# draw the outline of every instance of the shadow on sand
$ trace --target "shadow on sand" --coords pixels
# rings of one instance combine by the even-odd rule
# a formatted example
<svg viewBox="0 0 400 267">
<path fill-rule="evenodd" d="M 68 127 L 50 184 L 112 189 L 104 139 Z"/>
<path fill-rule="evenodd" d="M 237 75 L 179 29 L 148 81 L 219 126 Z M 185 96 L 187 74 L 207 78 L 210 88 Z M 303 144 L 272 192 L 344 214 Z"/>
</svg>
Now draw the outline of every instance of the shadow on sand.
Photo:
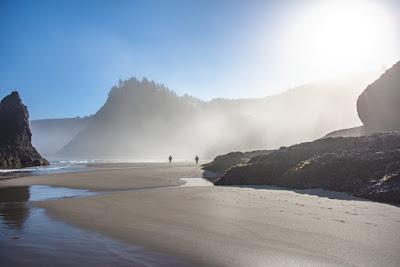
<svg viewBox="0 0 400 267">
<path fill-rule="evenodd" d="M 346 200 L 367 201 L 371 201 L 369 200 L 353 196 L 347 193 L 343 192 L 330 191 L 317 188 L 311 189 L 297 189 L 281 187 L 264 185 L 238 185 L 236 186 L 231 186 L 229 187 L 250 188 L 258 190 L 270 190 L 291 191 L 300 194 L 304 194 L 308 195 L 317 196 L 323 198 L 335 199 L 342 200 Z"/>
<path fill-rule="evenodd" d="M 223 175 L 223 173 L 212 172 L 207 170 L 203 170 L 202 178 L 206 179 L 207 180 L 212 183 L 214 183 L 217 179 Z"/>
<path fill-rule="evenodd" d="M 260 190 L 272 190 L 291 191 L 296 193 L 309 195 L 316 196 L 324 198 L 343 200 L 369 201 L 369 200 L 353 196 L 349 194 L 344 192 L 340 192 L 325 190 L 317 188 L 309 189 L 298 189 L 282 187 L 265 185 L 229 185 L 229 187 L 244 188 L 250 188 Z M 207 180 L 213 183 L 220 177 L 224 174 L 218 173 L 205 170 L 204 169 L 202 177 Z"/>
</svg>

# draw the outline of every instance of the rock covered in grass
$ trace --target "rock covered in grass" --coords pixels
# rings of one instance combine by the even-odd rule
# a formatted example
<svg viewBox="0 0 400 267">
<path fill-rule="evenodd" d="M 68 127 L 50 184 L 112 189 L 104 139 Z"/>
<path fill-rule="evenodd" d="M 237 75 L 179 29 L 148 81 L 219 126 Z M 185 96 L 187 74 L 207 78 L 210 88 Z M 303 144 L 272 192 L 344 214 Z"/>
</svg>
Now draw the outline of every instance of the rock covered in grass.
<svg viewBox="0 0 400 267">
<path fill-rule="evenodd" d="M 268 150 L 256 150 L 258 151 L 244 152 L 231 152 L 227 154 L 217 156 L 213 161 L 202 165 L 202 168 L 205 170 L 218 173 L 222 173 L 234 166 L 239 164 L 243 164 L 247 162 L 253 157 L 260 155 L 264 155 L 269 153 L 272 151 Z"/>
<path fill-rule="evenodd" d="M 227 171 L 220 179 L 215 182 L 216 185 L 273 185 L 299 189 L 314 188 L 345 192 L 358 196 L 374 200 L 400 204 L 400 132 L 388 132 L 367 136 L 343 138 L 329 138 L 282 148 L 267 155 L 261 155 L 253 158 L 245 164 L 236 166 Z"/>
</svg>

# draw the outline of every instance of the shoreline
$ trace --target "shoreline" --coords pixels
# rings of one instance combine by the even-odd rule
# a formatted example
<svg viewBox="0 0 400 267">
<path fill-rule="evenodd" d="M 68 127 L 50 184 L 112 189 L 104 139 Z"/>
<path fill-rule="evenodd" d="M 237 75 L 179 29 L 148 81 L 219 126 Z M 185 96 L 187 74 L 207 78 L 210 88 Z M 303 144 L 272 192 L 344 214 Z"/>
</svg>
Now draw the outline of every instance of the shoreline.
<svg viewBox="0 0 400 267">
<path fill-rule="evenodd" d="M 150 188 L 170 186 L 178 186 L 185 183 L 178 178 L 196 178 L 202 176 L 202 170 L 194 164 L 177 163 L 172 165 L 161 163 L 150 163 L 137 167 L 138 163 L 131 163 L 135 166 L 103 168 L 89 167 L 87 171 L 62 173 L 58 174 L 35 175 L 19 177 L 16 179 L 6 179 L 0 180 L 0 187 L 15 186 L 25 186 L 34 184 L 74 188 L 75 189 L 84 189 L 104 191 L 111 190 L 122 190 L 131 189 Z"/>
<path fill-rule="evenodd" d="M 324 266 L 398 266 L 400 259 L 400 232 L 400 208 L 387 204 L 355 199 L 331 199 L 325 194 L 333 192 L 298 192 L 281 188 L 255 188 L 212 186 L 199 187 L 181 186 L 184 182 L 179 178 L 195 178 L 202 177 L 202 169 L 194 164 L 170 165 L 154 163 L 138 168 L 91 169 L 87 172 L 27 177 L 0 182 L 0 187 L 36 184 L 40 184 L 98 191 L 109 191 L 109 193 L 80 198 L 74 198 L 36 202 L 35 206 L 44 208 L 49 216 L 85 230 L 93 231 L 123 242 L 175 257 L 197 266 L 247 266 L 251 265 Z"/>
</svg>

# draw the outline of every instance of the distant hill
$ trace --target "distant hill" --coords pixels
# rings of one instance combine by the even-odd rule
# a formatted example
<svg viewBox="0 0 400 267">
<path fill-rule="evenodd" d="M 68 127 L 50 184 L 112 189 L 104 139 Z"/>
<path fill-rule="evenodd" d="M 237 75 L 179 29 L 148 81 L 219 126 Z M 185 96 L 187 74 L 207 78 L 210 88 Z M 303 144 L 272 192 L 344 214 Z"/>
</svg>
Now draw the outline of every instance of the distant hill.
<svg viewBox="0 0 400 267">
<path fill-rule="evenodd" d="M 83 124 L 87 123 L 83 130 L 69 131 L 68 136 L 78 133 L 57 153 L 57 157 L 72 158 L 96 158 L 142 160 L 157 160 L 164 159 L 171 153 L 175 159 L 192 159 L 197 154 L 202 159 L 209 159 L 218 154 L 234 151 L 246 151 L 260 149 L 271 149 L 304 141 L 314 140 L 333 130 L 360 124 L 355 107 L 357 97 L 369 81 L 365 76 L 340 80 L 306 85 L 292 89 L 282 94 L 255 99 L 215 99 L 207 102 L 190 96 L 179 96 L 165 86 L 146 79 L 140 81 L 134 78 L 126 81 L 122 81 L 111 89 L 107 101 L 99 111 Z"/>
<path fill-rule="evenodd" d="M 363 126 L 357 126 L 359 127 L 354 127 L 346 129 L 337 130 L 329 133 L 324 136 L 323 138 L 345 137 L 356 137 L 366 135 L 365 127 Z"/>
<path fill-rule="evenodd" d="M 82 118 L 76 117 L 78 118 L 53 119 L 33 120 L 29 122 L 32 133 L 32 142 L 35 147 L 44 155 L 49 156 L 54 156 L 57 151 L 59 150 L 69 142 L 80 132 L 87 127 L 91 117 L 86 117 Z"/>
</svg>

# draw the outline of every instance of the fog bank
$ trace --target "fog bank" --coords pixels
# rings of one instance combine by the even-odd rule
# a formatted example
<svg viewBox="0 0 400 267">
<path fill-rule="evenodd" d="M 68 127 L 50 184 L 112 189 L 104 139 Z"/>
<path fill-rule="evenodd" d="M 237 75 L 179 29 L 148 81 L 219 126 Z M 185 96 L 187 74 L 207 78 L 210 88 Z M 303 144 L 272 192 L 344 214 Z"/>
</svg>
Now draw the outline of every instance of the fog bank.
<svg viewBox="0 0 400 267">
<path fill-rule="evenodd" d="M 372 80 L 365 74 L 356 77 L 301 86 L 278 95 L 255 99 L 215 99 L 207 102 L 187 95 L 179 96 L 165 86 L 146 79 L 140 81 L 134 78 L 121 82 L 112 88 L 105 104 L 87 121 L 87 125 L 59 150 L 56 156 L 63 158 L 119 159 L 130 160 L 164 160 L 171 154 L 174 158 L 192 160 L 196 154 L 202 159 L 209 159 L 219 154 L 237 150 L 243 151 L 259 149 L 271 149 L 320 138 L 330 131 L 360 125 L 355 105 L 358 96 Z M 49 136 L 55 138 L 55 132 L 49 132 Z M 41 131 L 41 138 L 45 138 L 45 132 Z M 39 134 L 34 129 L 34 135 Z"/>
</svg>

